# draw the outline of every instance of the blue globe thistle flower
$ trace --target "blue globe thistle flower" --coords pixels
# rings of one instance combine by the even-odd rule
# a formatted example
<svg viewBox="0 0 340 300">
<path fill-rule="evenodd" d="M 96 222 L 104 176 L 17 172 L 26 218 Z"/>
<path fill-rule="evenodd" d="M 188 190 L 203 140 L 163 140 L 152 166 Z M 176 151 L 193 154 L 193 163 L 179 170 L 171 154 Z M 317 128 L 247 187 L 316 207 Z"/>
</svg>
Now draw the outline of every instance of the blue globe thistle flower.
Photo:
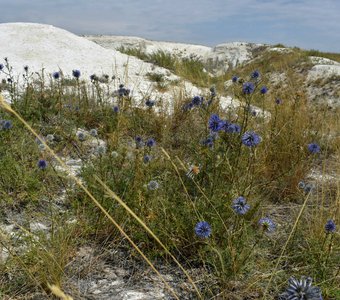
<svg viewBox="0 0 340 300">
<path fill-rule="evenodd" d="M 250 205 L 246 203 L 246 199 L 243 197 L 241 196 L 237 198 L 233 201 L 233 203 L 232 207 L 236 214 L 241 215 L 242 215 L 246 214 L 249 209 L 250 209 Z"/>
<path fill-rule="evenodd" d="M 38 145 L 38 149 L 42 152 L 46 150 L 46 146 L 45 145 L 41 143 L 41 144 Z"/>
<path fill-rule="evenodd" d="M 40 161 L 39 159 L 37 166 L 38 164 L 38 166 L 41 170 L 45 170 L 47 167 L 47 162 L 45 160 L 41 159 Z"/>
<path fill-rule="evenodd" d="M 149 163 L 152 159 L 153 158 L 149 155 L 144 155 L 143 160 L 143 161 L 145 164 Z"/>
<path fill-rule="evenodd" d="M 326 224 L 325 225 L 325 230 L 327 234 L 332 233 L 334 233 L 336 230 L 336 225 L 334 221 L 332 220 L 328 220 Z"/>
<path fill-rule="evenodd" d="M 261 142 L 261 137 L 259 135 L 252 131 L 247 131 L 249 132 L 245 132 L 242 137 L 242 142 L 245 146 L 249 147 L 253 147 L 257 145 Z"/>
<path fill-rule="evenodd" d="M 97 146 L 96 152 L 100 155 L 104 155 L 106 152 L 106 147 L 103 145 L 98 145 L 98 148 Z"/>
<path fill-rule="evenodd" d="M 260 93 L 262 94 L 266 94 L 268 90 L 269 89 L 265 86 L 264 86 L 260 89 Z"/>
<path fill-rule="evenodd" d="M 97 137 L 98 135 L 98 133 L 96 129 L 91 129 L 90 131 L 90 135 L 94 137 Z"/>
<path fill-rule="evenodd" d="M 146 146 L 151 148 L 151 147 L 155 146 L 156 143 L 154 139 L 152 138 L 148 139 L 146 142 Z"/>
<path fill-rule="evenodd" d="M 226 132 L 231 133 L 240 133 L 241 131 L 241 126 L 235 123 L 231 123 L 233 124 L 230 124 L 227 128 Z"/>
<path fill-rule="evenodd" d="M 303 188 L 305 193 L 307 194 L 314 191 L 315 189 L 315 185 L 311 183 L 309 183 L 305 184 L 305 187 Z"/>
<path fill-rule="evenodd" d="M 289 285 L 285 292 L 284 293 L 280 295 L 280 299 L 283 300 L 322 300 L 322 294 L 320 288 L 312 286 L 312 278 L 308 277 L 302 276 L 300 280 L 298 280 L 293 277 L 291 277 L 288 281 Z"/>
<path fill-rule="evenodd" d="M 275 223 L 269 218 L 267 217 L 263 218 L 261 218 L 258 222 L 259 225 L 265 233 L 266 232 L 270 233 L 274 231 L 275 231 L 276 227 Z"/>
<path fill-rule="evenodd" d="M 155 101 L 153 101 L 149 99 L 145 102 L 145 105 L 149 107 L 150 108 L 151 108 L 155 105 Z"/>
<path fill-rule="evenodd" d="M 57 80 L 58 79 L 60 78 L 60 73 L 58 72 L 54 72 L 52 75 L 53 78 Z"/>
<path fill-rule="evenodd" d="M 245 82 L 243 85 L 242 90 L 244 94 L 250 94 L 254 92 L 255 88 L 254 84 L 251 82 Z"/>
<path fill-rule="evenodd" d="M 188 102 L 190 103 L 187 103 L 183 105 L 183 111 L 186 111 L 191 110 L 194 106 L 192 102 Z"/>
<path fill-rule="evenodd" d="M 193 106 L 200 106 L 203 102 L 204 101 L 203 97 L 197 96 L 195 96 L 192 100 L 191 102 Z"/>
<path fill-rule="evenodd" d="M 304 189 L 306 185 L 304 181 L 300 181 L 298 184 L 298 186 L 300 189 Z"/>
<path fill-rule="evenodd" d="M 251 109 L 250 114 L 255 117 L 257 115 L 257 111 L 256 110 L 252 110 Z"/>
<path fill-rule="evenodd" d="M 210 117 L 208 124 L 209 129 L 213 132 L 217 132 L 223 129 L 224 123 L 224 121 L 220 119 L 218 115 L 214 114 L 213 113 Z"/>
<path fill-rule="evenodd" d="M 140 148 L 143 147 L 144 143 L 143 142 L 142 137 L 138 136 L 135 137 L 136 148 Z"/>
<path fill-rule="evenodd" d="M 138 136 L 135 137 L 135 142 L 139 144 L 142 143 L 142 137 Z"/>
<path fill-rule="evenodd" d="M 237 76 L 233 76 L 232 78 L 232 82 L 235 83 L 238 81 L 238 77 Z"/>
<path fill-rule="evenodd" d="M 199 221 L 195 226 L 195 234 L 200 238 L 207 238 L 211 235 L 212 229 L 211 231 L 211 227 L 209 223 L 205 221 Z"/>
<path fill-rule="evenodd" d="M 90 74 L 90 80 L 93 82 L 95 82 L 99 80 L 98 76 L 96 74 L 92 74 L 91 76 Z"/>
<path fill-rule="evenodd" d="M 78 131 L 76 134 L 77 137 L 79 141 L 85 141 L 86 137 L 86 134 L 83 132 L 82 131 Z"/>
<path fill-rule="evenodd" d="M 73 70 L 72 72 L 73 78 L 74 76 L 77 80 L 79 78 L 81 74 L 79 70 Z"/>
<path fill-rule="evenodd" d="M 130 90 L 125 88 L 124 85 L 125 84 L 120 84 L 119 87 L 118 91 L 117 91 L 119 96 L 121 97 L 126 96 L 128 96 L 130 94 Z"/>
<path fill-rule="evenodd" d="M 27 72 L 28 72 L 29 68 L 28 65 L 25 65 L 24 67 L 24 71 Z"/>
<path fill-rule="evenodd" d="M 210 136 L 208 137 L 200 143 L 204 146 L 209 146 L 207 147 L 212 148 L 214 145 L 214 141 L 213 137 Z"/>
<path fill-rule="evenodd" d="M 120 112 L 119 111 L 119 107 L 118 106 L 114 106 L 113 108 L 113 112 L 116 113 Z"/>
<path fill-rule="evenodd" d="M 0 64 L 0 70 L 1 72 L 4 68 L 4 65 L 2 64 Z"/>
<path fill-rule="evenodd" d="M 318 144 L 314 143 L 310 143 L 309 145 L 308 143 L 308 149 L 310 153 L 315 154 L 320 152 L 320 146 Z"/>
<path fill-rule="evenodd" d="M 12 83 L 12 81 L 13 83 L 12 78 L 7 78 L 7 82 L 10 83 Z"/>
<path fill-rule="evenodd" d="M 211 86 L 213 87 L 210 87 L 210 93 L 211 97 L 215 97 L 217 93 L 216 91 L 216 87 L 215 86 Z"/>
<path fill-rule="evenodd" d="M 12 122 L 9 120 L 3 120 L 2 124 L 2 128 L 5 130 L 7 130 L 11 129 L 13 125 L 12 126 Z"/>
<path fill-rule="evenodd" d="M 256 70 L 252 72 L 251 77 L 252 78 L 256 79 L 259 78 L 260 74 L 258 70 Z"/>
<path fill-rule="evenodd" d="M 159 183 L 157 181 L 153 180 L 151 180 L 147 185 L 147 187 L 148 189 L 154 191 L 152 190 L 157 190 L 159 187 Z"/>
<path fill-rule="evenodd" d="M 46 140 L 51 143 L 55 140 L 53 139 L 55 139 L 53 134 L 49 134 L 46 136 Z"/>
<path fill-rule="evenodd" d="M 223 131 L 228 132 L 229 126 L 232 124 L 227 120 L 223 120 L 223 125 L 222 130 L 225 130 Z"/>
<path fill-rule="evenodd" d="M 282 99 L 278 98 L 277 99 L 276 97 L 275 102 L 277 105 L 281 105 L 283 103 Z"/>
</svg>

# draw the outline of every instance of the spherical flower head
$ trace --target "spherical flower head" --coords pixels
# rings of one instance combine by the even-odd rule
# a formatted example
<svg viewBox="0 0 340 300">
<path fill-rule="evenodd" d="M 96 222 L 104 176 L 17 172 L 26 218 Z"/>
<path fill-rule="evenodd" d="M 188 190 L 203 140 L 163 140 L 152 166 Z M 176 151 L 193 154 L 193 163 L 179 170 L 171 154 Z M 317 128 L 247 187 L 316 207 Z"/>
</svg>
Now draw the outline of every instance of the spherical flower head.
<svg viewBox="0 0 340 300">
<path fill-rule="evenodd" d="M 139 144 L 143 142 L 142 140 L 142 137 L 138 136 L 135 137 L 135 141 L 138 145 Z"/>
<path fill-rule="evenodd" d="M 233 76 L 232 78 L 232 82 L 235 83 L 238 81 L 238 77 L 237 76 Z"/>
<path fill-rule="evenodd" d="M 159 187 L 159 183 L 157 181 L 153 180 L 152 180 L 147 184 L 147 188 L 152 191 L 157 190 Z"/>
<path fill-rule="evenodd" d="M 211 231 L 211 227 L 209 223 L 205 221 L 199 221 L 195 226 L 195 234 L 200 238 L 207 238 L 211 235 L 212 229 Z"/>
<path fill-rule="evenodd" d="M 1 72 L 4 68 L 4 65 L 2 64 L 0 64 L 0 70 Z"/>
<path fill-rule="evenodd" d="M 300 181 L 298 184 L 298 186 L 300 189 L 304 189 L 306 185 L 304 181 Z"/>
<path fill-rule="evenodd" d="M 314 143 L 310 143 L 309 145 L 308 143 L 308 151 L 313 154 L 319 153 L 320 151 L 320 146 L 318 144 Z"/>
<path fill-rule="evenodd" d="M 148 99 L 145 103 L 146 106 L 150 108 L 151 108 L 155 105 L 155 101 Z"/>
<path fill-rule="evenodd" d="M 242 215 L 246 214 L 249 209 L 250 209 L 250 205 L 246 203 L 246 199 L 243 197 L 241 196 L 237 198 L 233 201 L 233 203 L 232 207 L 236 214 L 241 215 Z"/>
<path fill-rule="evenodd" d="M 150 162 L 152 159 L 153 158 L 149 155 L 145 155 L 143 158 L 143 162 L 146 164 Z"/>
<path fill-rule="evenodd" d="M 53 134 L 49 134 L 46 136 L 46 140 L 49 142 L 53 142 L 54 140 L 54 135 Z"/>
<path fill-rule="evenodd" d="M 241 126 L 235 123 L 232 123 L 228 125 L 226 129 L 225 127 L 225 131 L 229 133 L 240 133 L 241 131 Z"/>
<path fill-rule="evenodd" d="M 86 136 L 84 132 L 80 131 L 79 130 L 76 134 L 77 137 L 79 141 L 85 141 L 86 140 Z"/>
<path fill-rule="evenodd" d="M 216 91 L 216 87 L 214 86 L 210 87 L 210 89 L 211 97 L 215 97 L 217 93 Z M 203 97 L 202 98 L 203 100 Z"/>
<path fill-rule="evenodd" d="M 251 78 L 256 79 L 260 77 L 260 74 L 258 70 L 256 70 L 252 72 L 251 77 Z"/>
<path fill-rule="evenodd" d="M 111 154 L 112 158 L 116 159 L 119 155 L 117 151 L 112 151 Z"/>
<path fill-rule="evenodd" d="M 321 291 L 318 287 L 313 287 L 312 284 L 312 279 L 309 277 L 302 276 L 300 280 L 298 280 L 293 277 L 291 277 L 288 281 L 289 285 L 285 292 L 284 293 L 280 295 L 280 299 L 285 300 L 323 300 L 322 296 Z"/>
<path fill-rule="evenodd" d="M 74 76 L 77 80 L 79 78 L 81 74 L 79 70 L 73 70 L 72 72 L 73 78 Z"/>
<path fill-rule="evenodd" d="M 54 72 L 52 75 L 53 78 L 57 80 L 58 79 L 60 78 L 60 73 L 58 72 Z"/>
<path fill-rule="evenodd" d="M 106 152 L 106 147 L 103 145 L 99 145 L 96 150 L 99 155 L 104 155 Z"/>
<path fill-rule="evenodd" d="M 259 225 L 265 233 L 266 232 L 270 233 L 274 231 L 275 231 L 276 227 L 275 223 L 269 218 L 267 217 L 263 218 L 261 218 L 258 222 Z"/>
<path fill-rule="evenodd" d="M 8 130 L 12 128 L 12 126 L 13 126 L 11 121 L 9 120 L 4 120 L 2 124 L 2 128 L 5 130 Z"/>
<path fill-rule="evenodd" d="M 305 187 L 303 188 L 305 193 L 307 194 L 314 191 L 315 189 L 315 185 L 311 183 L 309 183 L 305 184 Z"/>
<path fill-rule="evenodd" d="M 252 131 L 247 131 L 249 132 L 245 132 L 242 137 L 242 142 L 245 146 L 249 147 L 253 147 L 257 145 L 261 142 L 261 137 L 259 135 Z"/>
<path fill-rule="evenodd" d="M 29 68 L 27 64 L 25 67 L 24 65 L 24 71 L 27 72 L 28 72 Z"/>
<path fill-rule="evenodd" d="M 282 99 L 278 98 L 277 99 L 276 97 L 275 102 L 277 105 L 281 105 L 283 103 Z"/>
<path fill-rule="evenodd" d="M 119 107 L 118 106 L 114 106 L 113 108 L 113 112 L 116 113 L 120 112 L 119 111 Z"/>
<path fill-rule="evenodd" d="M 90 131 L 90 135 L 94 137 L 97 137 L 98 135 L 98 133 L 96 129 L 91 129 Z"/>
<path fill-rule="evenodd" d="M 154 139 L 152 138 L 151 138 L 146 141 L 146 146 L 150 148 L 154 146 L 155 146 L 156 143 Z"/>
<path fill-rule="evenodd" d="M 183 111 L 187 111 L 191 110 L 194 106 L 192 102 L 190 102 L 183 105 Z"/>
<path fill-rule="evenodd" d="M 90 80 L 93 82 L 95 82 L 99 80 L 98 76 L 96 74 L 92 74 L 91 76 L 90 74 Z"/>
<path fill-rule="evenodd" d="M 37 166 L 38 164 L 38 168 L 42 170 L 45 170 L 47 167 L 47 162 L 46 161 L 42 159 L 43 160 L 39 160 Z"/>
<path fill-rule="evenodd" d="M 210 136 L 201 142 L 203 144 L 201 145 L 208 146 L 210 148 L 212 148 L 214 144 L 214 140 L 213 137 Z"/>
<path fill-rule="evenodd" d="M 214 114 L 212 114 L 209 119 L 208 124 L 209 129 L 213 132 L 217 132 L 223 129 L 224 125 L 224 121 L 220 119 L 218 115 Z"/>
<path fill-rule="evenodd" d="M 260 89 L 260 93 L 262 94 L 266 94 L 268 92 L 268 88 L 265 86 L 264 86 Z"/>
<path fill-rule="evenodd" d="M 197 96 L 195 96 L 192 100 L 191 102 L 193 106 L 200 106 L 203 102 L 204 98 L 203 100 L 203 97 Z"/>
<path fill-rule="evenodd" d="M 325 230 L 327 234 L 332 233 L 334 233 L 336 230 L 336 225 L 334 221 L 332 220 L 328 220 L 326 224 L 325 225 Z"/>
<path fill-rule="evenodd" d="M 121 97 L 126 96 L 128 96 L 130 94 L 130 90 L 125 88 L 124 85 L 125 84 L 120 84 L 119 87 L 118 91 L 117 91 L 119 96 Z"/>
<path fill-rule="evenodd" d="M 225 130 L 223 131 L 228 132 L 229 126 L 232 124 L 227 120 L 223 120 L 223 126 L 222 130 Z"/>
<path fill-rule="evenodd" d="M 248 95 L 254 92 L 255 88 L 254 83 L 250 82 L 245 82 L 243 85 L 242 90 L 244 94 L 248 94 Z"/>
<path fill-rule="evenodd" d="M 42 152 L 46 150 L 46 146 L 45 145 L 41 143 L 41 144 L 38 145 L 38 149 Z"/>
</svg>

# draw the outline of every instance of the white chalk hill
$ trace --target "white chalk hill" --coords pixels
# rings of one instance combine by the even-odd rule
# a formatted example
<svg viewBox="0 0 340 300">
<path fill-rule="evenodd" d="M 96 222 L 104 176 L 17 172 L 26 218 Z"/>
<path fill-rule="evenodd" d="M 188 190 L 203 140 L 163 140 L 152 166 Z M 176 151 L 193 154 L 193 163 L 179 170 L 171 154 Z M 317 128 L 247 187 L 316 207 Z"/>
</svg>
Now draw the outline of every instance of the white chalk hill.
<svg viewBox="0 0 340 300">
<path fill-rule="evenodd" d="M 36 72 L 41 73 L 43 68 L 45 75 L 51 74 L 56 71 L 62 70 L 64 75 L 72 77 L 72 70 L 77 69 L 81 72 L 81 79 L 89 80 L 89 76 L 92 74 L 99 76 L 106 74 L 110 76 L 115 75 L 117 79 L 116 84 L 123 83 L 126 87 L 131 89 L 136 100 L 148 97 L 158 100 L 162 99 L 165 105 L 170 104 L 173 97 L 173 91 L 161 93 L 155 89 L 155 83 L 148 79 L 147 73 L 154 73 L 163 74 L 165 79 L 170 81 L 181 79 L 167 70 L 142 61 L 134 57 L 126 55 L 111 49 L 106 49 L 99 45 L 93 42 L 62 29 L 49 25 L 30 23 L 5 23 L 0 25 L 0 63 L 5 64 L 4 58 L 7 57 L 10 64 L 13 68 L 13 74 L 20 80 L 24 71 L 23 67 L 27 65 L 30 72 Z M 182 84 L 177 84 L 175 88 L 180 88 L 190 96 L 198 95 L 203 92 L 188 82 L 182 81 Z M 0 75 L 0 79 L 7 78 L 3 71 Z"/>
</svg>

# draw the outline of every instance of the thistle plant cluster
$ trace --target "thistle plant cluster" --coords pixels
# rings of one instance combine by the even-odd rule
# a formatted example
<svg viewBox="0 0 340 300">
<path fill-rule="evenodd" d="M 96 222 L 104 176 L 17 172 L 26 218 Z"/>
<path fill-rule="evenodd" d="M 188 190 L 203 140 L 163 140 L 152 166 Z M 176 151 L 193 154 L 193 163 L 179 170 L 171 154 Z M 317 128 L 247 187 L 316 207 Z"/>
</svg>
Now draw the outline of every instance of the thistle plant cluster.
<svg viewBox="0 0 340 300">
<path fill-rule="evenodd" d="M 330 276 L 337 277 L 335 266 L 337 259 L 334 249 L 338 240 L 337 217 L 329 212 L 309 234 L 304 233 L 312 221 L 307 218 L 296 227 L 276 210 L 276 206 L 300 203 L 317 192 L 317 188 L 306 177 L 311 167 L 325 157 L 327 147 L 307 117 L 309 113 L 304 102 L 271 89 L 264 75 L 254 68 L 247 77 L 233 76 L 231 89 L 234 97 L 240 100 L 240 105 L 230 110 L 223 110 L 219 104 L 220 90 L 214 86 L 205 94 L 187 98 L 180 97 L 172 115 L 154 109 L 161 107 L 161 102 L 147 95 L 139 107 L 132 105 L 133 95 L 129 88 L 109 77 L 103 82 L 93 73 L 89 89 L 82 80 L 82 70 L 74 68 L 68 82 L 61 70 L 50 74 L 51 86 L 44 91 L 29 89 L 11 105 L 33 125 L 44 142 L 57 153 L 65 153 L 73 159 L 80 158 L 83 164 L 79 175 L 96 199 L 118 224 L 124 224 L 133 240 L 148 254 L 157 258 L 168 255 L 135 220 L 98 182 L 102 181 L 140 218 L 171 252 L 186 260 L 205 267 L 216 276 L 221 290 L 235 279 L 249 277 L 259 271 L 269 275 L 285 244 L 285 240 L 291 229 L 294 234 L 282 258 L 287 260 L 286 269 L 275 279 L 284 282 L 300 269 L 318 283 Z M 20 152 L 27 141 L 25 135 L 19 136 L 21 129 L 8 113 L 4 113 L 0 118 L 0 137 L 8 144 L 16 145 L 15 151 L 0 157 L 4 166 L 1 175 L 6 174 L 16 160 L 24 160 L 23 168 L 40 181 L 32 183 L 35 189 L 28 190 L 31 184 L 26 177 L 21 178 L 25 185 L 15 183 L 21 195 L 43 195 L 48 188 L 46 184 L 67 186 L 66 176 L 57 176 L 56 160 L 50 156 L 43 143 L 33 143 L 27 150 L 32 159 L 28 159 Z M 71 213 L 80 214 L 79 219 L 84 220 L 84 236 L 95 236 L 100 240 L 109 241 L 108 233 L 112 232 L 112 226 L 82 190 L 72 186 L 67 192 L 67 204 Z M 321 289 L 312 286 L 312 279 L 306 276 L 299 280 L 291 277 L 287 291 L 272 291 L 284 299 L 321 299 Z M 319 263 L 307 265 L 300 261 L 290 261 L 298 255 L 296 249 Z M 9 195 L 12 176 L 0 183 Z M 88 144 L 96 147 L 95 155 L 88 155 Z M 311 251 L 310 240 L 316 241 L 319 248 Z M 1 144 L 0 151 L 4 154 L 7 146 Z M 256 105 L 258 113 L 251 113 Z M 32 84 L 28 75 L 27 84 Z"/>
</svg>

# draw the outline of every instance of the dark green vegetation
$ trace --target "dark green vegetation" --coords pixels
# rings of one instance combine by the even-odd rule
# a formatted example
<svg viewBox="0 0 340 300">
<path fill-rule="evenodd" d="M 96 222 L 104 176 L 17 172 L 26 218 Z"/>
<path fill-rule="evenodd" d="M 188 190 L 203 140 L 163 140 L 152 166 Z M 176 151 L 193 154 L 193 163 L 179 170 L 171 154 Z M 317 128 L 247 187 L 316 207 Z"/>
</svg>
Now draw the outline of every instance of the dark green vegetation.
<svg viewBox="0 0 340 300">
<path fill-rule="evenodd" d="M 174 99 L 174 111 L 171 115 L 152 106 L 136 107 L 133 98 L 115 93 L 113 105 L 110 101 L 119 81 L 85 83 L 78 79 L 50 78 L 44 83 L 27 81 L 26 89 L 20 93 L 7 84 L 1 88 L 12 91 L 13 107 L 48 144 L 59 157 L 82 159 L 83 165 L 80 174 L 87 188 L 104 208 L 152 261 L 172 262 L 167 253 L 141 226 L 100 184 L 98 178 L 123 200 L 157 236 L 171 253 L 188 269 L 194 266 L 204 268 L 205 272 L 200 280 L 213 276 L 214 285 L 202 284 L 203 299 L 209 299 L 217 294 L 223 299 L 243 299 L 274 298 L 283 291 L 290 276 L 309 275 L 322 290 L 324 299 L 336 299 L 340 292 L 340 246 L 339 230 L 326 234 L 325 223 L 332 219 L 339 228 L 339 182 L 315 182 L 307 177 L 314 168 L 322 174 L 339 174 L 340 169 L 336 162 L 339 158 L 340 142 L 338 136 L 339 116 L 336 112 L 314 107 L 307 101 L 303 84 L 305 70 L 310 66 L 305 52 L 295 49 L 291 54 L 268 52 L 261 57 L 219 78 L 209 78 L 203 71 L 201 62 L 194 60 L 179 60 L 163 52 L 149 56 L 134 50 L 127 52 L 164 67 L 200 86 L 216 85 L 216 95 L 207 92 L 203 99 L 186 99 L 180 93 Z M 37 290 L 48 291 L 47 283 L 55 283 L 67 287 L 67 277 L 77 272 L 66 268 L 80 245 L 89 244 L 102 249 L 119 244 L 123 237 L 81 188 L 74 184 L 73 179 L 59 169 L 56 158 L 37 144 L 34 137 L 14 115 L 2 109 L 0 119 L 12 121 L 12 127 L 0 129 L 0 204 L 3 217 L 13 216 L 20 233 L 20 238 L 11 238 L 2 228 L 0 249 L 8 249 L 9 259 L 0 265 L 0 293 L 10 297 L 18 297 Z M 242 105 L 232 110 L 222 110 L 218 98 L 227 94 L 242 100 Z M 30 231 L 29 218 L 22 215 L 45 221 L 50 227 L 50 235 Z M 210 121 L 213 114 L 221 120 L 240 125 L 240 131 L 231 130 L 228 126 L 211 131 L 215 127 Z M 207 221 L 212 233 L 205 238 L 194 232 L 199 221 Z M 285 72 L 287 79 L 272 88 L 269 80 L 271 72 Z M 243 214 L 233 207 L 233 201 L 242 195 L 250 207 Z M 251 147 L 244 142 L 244 133 L 253 131 L 261 138 Z M 270 218 L 275 225 L 275 230 L 269 232 L 267 227 L 258 223 L 264 217 Z M 253 82 L 255 90 L 249 94 L 243 93 L 243 82 Z M 225 90 L 224 82 L 236 74 L 240 78 Z M 63 192 L 62 213 L 55 208 L 56 200 Z M 312 142 L 320 145 L 320 152 L 313 153 L 307 148 Z M 47 161 L 47 169 L 38 168 L 39 158 Z M 258 80 L 249 77 L 254 70 L 259 70 L 261 74 Z M 267 86 L 270 93 L 260 94 L 261 86 Z M 86 130 L 84 142 L 79 132 L 78 127 Z M 98 137 L 87 133 L 92 129 L 97 129 Z M 101 146 L 99 140 L 105 140 L 106 146 Z M 53 135 L 53 140 L 48 141 L 48 135 Z"/>
</svg>

